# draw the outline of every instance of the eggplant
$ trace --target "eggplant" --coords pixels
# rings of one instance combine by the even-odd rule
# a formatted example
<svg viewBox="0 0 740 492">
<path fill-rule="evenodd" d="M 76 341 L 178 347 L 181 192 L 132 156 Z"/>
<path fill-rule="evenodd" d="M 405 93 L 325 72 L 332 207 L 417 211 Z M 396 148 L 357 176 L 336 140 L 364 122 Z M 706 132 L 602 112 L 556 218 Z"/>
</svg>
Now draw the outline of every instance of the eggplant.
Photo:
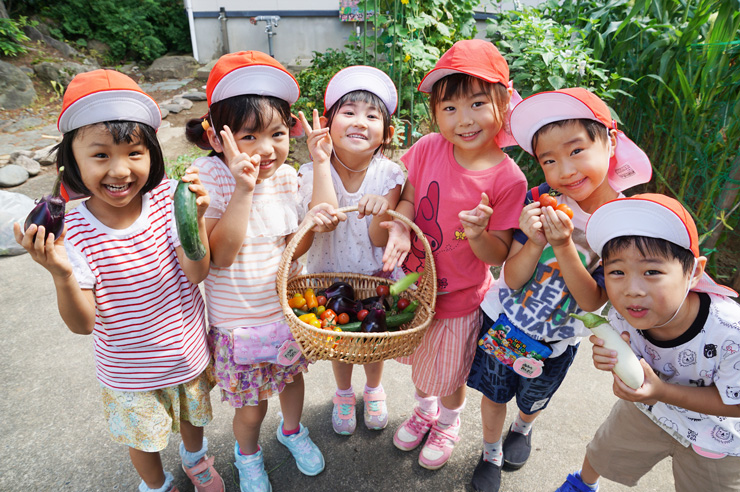
<svg viewBox="0 0 740 492">
<path fill-rule="evenodd" d="M 361 301 L 339 295 L 328 298 L 326 305 L 326 310 L 332 309 L 336 314 L 347 313 L 352 318 L 356 318 L 358 312 L 364 308 Z"/>
<path fill-rule="evenodd" d="M 361 301 L 365 309 L 369 309 L 376 303 L 380 300 L 380 296 L 373 296 L 365 299 Z M 383 306 L 386 311 L 390 311 L 392 307 L 387 299 L 383 299 Z"/>
<path fill-rule="evenodd" d="M 353 300 L 355 299 L 355 293 L 353 287 L 349 284 L 345 282 L 336 282 L 330 286 L 323 291 L 323 295 L 328 299 L 337 296 L 343 296 Z"/>
<path fill-rule="evenodd" d="M 386 318 L 386 312 L 383 306 L 385 300 L 383 295 L 382 297 L 377 301 L 368 309 L 368 313 L 361 322 L 360 331 L 367 333 L 376 333 L 388 331 L 388 329 Z"/>
<path fill-rule="evenodd" d="M 64 227 L 65 201 L 61 196 L 61 186 L 62 176 L 64 168 L 60 167 L 51 195 L 47 195 L 38 200 L 35 207 L 28 215 L 24 224 L 24 230 L 26 230 L 33 224 L 45 228 L 45 240 L 51 232 L 57 239 L 62 234 Z"/>
</svg>

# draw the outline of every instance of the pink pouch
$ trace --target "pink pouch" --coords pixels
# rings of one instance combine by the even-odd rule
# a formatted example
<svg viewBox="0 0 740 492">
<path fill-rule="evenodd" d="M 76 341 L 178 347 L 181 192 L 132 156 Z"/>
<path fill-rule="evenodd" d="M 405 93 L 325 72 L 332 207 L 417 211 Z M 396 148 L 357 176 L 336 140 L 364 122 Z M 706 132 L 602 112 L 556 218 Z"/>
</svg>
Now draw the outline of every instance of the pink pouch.
<svg viewBox="0 0 740 492">
<path fill-rule="evenodd" d="M 292 365 L 297 361 L 301 354 L 300 347 L 294 339 L 288 326 L 284 321 L 253 327 L 242 327 L 232 330 L 233 356 L 234 363 L 243 365 L 261 363 L 265 362 L 287 366 Z"/>
</svg>

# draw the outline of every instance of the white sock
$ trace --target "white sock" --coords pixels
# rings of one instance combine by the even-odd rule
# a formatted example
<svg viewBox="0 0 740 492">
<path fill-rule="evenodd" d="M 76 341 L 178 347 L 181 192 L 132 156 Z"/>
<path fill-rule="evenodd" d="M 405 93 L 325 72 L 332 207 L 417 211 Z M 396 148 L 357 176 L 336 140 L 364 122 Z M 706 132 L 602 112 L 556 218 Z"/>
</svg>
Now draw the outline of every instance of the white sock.
<svg viewBox="0 0 740 492">
<path fill-rule="evenodd" d="M 336 393 L 338 396 L 345 397 L 349 397 L 354 396 L 354 390 L 351 384 L 348 389 L 344 390 L 337 388 Z"/>
<path fill-rule="evenodd" d="M 162 487 L 157 489 L 153 489 L 149 488 L 143 480 L 142 481 L 139 486 L 139 492 L 168 492 L 171 490 L 174 479 L 172 474 L 168 472 L 165 472 L 165 481 Z"/>
<path fill-rule="evenodd" d="M 384 390 L 382 384 L 380 384 L 376 387 L 369 387 L 366 383 L 364 390 L 365 393 L 376 393 Z"/>
<path fill-rule="evenodd" d="M 415 392 L 415 398 L 418 403 L 419 409 L 425 414 L 430 416 L 434 416 L 437 414 L 439 406 L 438 403 L 438 397 L 436 396 L 422 397 Z"/>
<path fill-rule="evenodd" d="M 502 466 L 503 464 L 502 439 L 500 439 L 495 443 L 489 443 L 484 440 L 483 445 L 483 460 L 494 464 L 498 466 Z"/>
<path fill-rule="evenodd" d="M 448 428 L 455 425 L 458 421 L 460 414 L 466 403 L 455 409 L 449 409 L 440 403 L 439 405 L 440 409 L 440 412 L 437 424 L 441 428 Z"/>
<path fill-rule="evenodd" d="M 524 435 L 528 435 L 533 425 L 534 421 L 530 422 L 526 422 L 521 418 L 521 414 L 518 414 L 516 420 L 512 423 L 511 428 L 512 431 L 517 432 Z"/>
</svg>

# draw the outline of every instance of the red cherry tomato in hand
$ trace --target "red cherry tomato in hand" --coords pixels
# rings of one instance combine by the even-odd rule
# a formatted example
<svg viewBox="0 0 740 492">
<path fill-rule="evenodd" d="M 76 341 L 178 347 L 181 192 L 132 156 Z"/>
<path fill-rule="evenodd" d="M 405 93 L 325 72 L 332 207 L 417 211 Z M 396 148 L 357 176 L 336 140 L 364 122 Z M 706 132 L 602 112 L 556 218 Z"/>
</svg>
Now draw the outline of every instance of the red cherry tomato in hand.
<svg viewBox="0 0 740 492">
<path fill-rule="evenodd" d="M 539 201 L 541 207 L 546 207 L 550 206 L 554 208 L 557 206 L 557 202 L 556 198 L 551 195 L 547 194 L 545 194 L 540 196 L 538 201 Z"/>
<path fill-rule="evenodd" d="M 569 219 L 573 219 L 573 212 L 571 208 L 566 204 L 561 204 L 556 207 L 556 211 L 557 210 L 561 211 L 567 215 Z"/>
<path fill-rule="evenodd" d="M 348 314 L 346 313 L 342 313 L 337 316 L 337 323 L 341 325 L 349 323 L 350 318 Z"/>
<path fill-rule="evenodd" d="M 388 296 L 390 293 L 389 286 L 384 284 L 383 284 L 376 286 L 376 291 L 378 295 L 379 296 Z"/>
<path fill-rule="evenodd" d="M 364 319 L 367 315 L 369 311 L 365 309 L 361 310 L 357 313 L 357 319 L 360 321 L 364 320 Z"/>
<path fill-rule="evenodd" d="M 409 306 L 410 302 L 408 299 L 404 298 L 400 298 L 397 303 L 397 309 L 398 311 L 402 311 L 407 307 Z"/>
</svg>

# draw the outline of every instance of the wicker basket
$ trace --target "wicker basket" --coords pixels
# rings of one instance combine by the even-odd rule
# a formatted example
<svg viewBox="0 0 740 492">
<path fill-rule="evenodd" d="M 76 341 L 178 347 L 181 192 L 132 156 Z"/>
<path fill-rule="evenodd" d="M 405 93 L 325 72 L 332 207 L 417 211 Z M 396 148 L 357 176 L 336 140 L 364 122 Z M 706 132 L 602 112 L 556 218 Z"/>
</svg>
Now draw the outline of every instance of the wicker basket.
<svg viewBox="0 0 740 492">
<path fill-rule="evenodd" d="M 299 320 L 288 304 L 288 299 L 298 292 L 302 293 L 308 288 L 319 289 L 328 287 L 339 279 L 353 286 L 357 298 L 366 298 L 376 295 L 376 287 L 381 284 L 391 285 L 392 281 L 385 278 L 349 273 L 319 273 L 288 278 L 291 260 L 300 241 L 311 228 L 310 224 L 299 230 L 283 252 L 277 275 L 277 289 L 281 305 L 292 334 L 301 347 L 306 358 L 312 361 L 321 360 L 336 360 L 349 363 L 364 364 L 412 354 L 419 344 L 434 315 L 437 285 L 436 270 L 429 243 L 419 228 L 407 218 L 393 211 L 387 211 L 391 216 L 407 224 L 416 234 L 423 245 L 425 253 L 424 271 L 418 281 L 416 289 L 408 289 L 403 296 L 418 301 L 419 305 L 412 320 L 401 326 L 399 331 L 378 333 L 338 332 L 317 328 Z M 357 212 L 357 206 L 340 208 L 340 212 Z"/>
</svg>

